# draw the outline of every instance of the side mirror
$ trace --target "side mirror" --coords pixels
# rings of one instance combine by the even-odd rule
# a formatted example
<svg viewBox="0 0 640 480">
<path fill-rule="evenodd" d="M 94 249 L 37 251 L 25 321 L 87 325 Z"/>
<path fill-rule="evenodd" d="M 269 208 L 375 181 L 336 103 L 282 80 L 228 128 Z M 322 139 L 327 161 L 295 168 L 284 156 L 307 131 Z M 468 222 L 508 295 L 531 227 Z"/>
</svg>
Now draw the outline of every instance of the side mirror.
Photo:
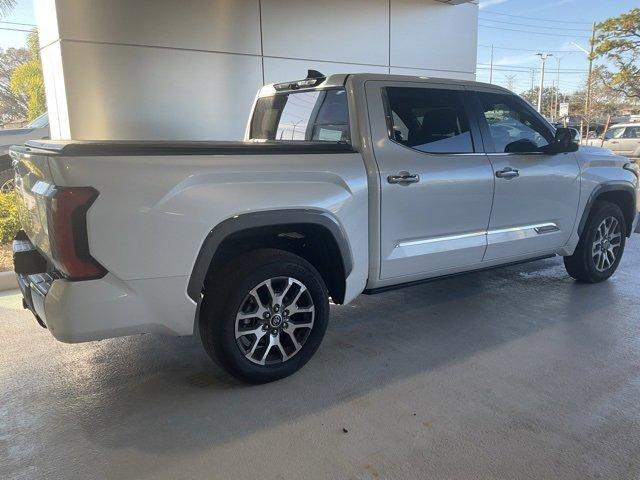
<svg viewBox="0 0 640 480">
<path fill-rule="evenodd" d="M 579 145 L 574 141 L 574 135 L 570 128 L 557 128 L 555 136 L 553 143 L 551 145 L 553 153 L 568 153 L 577 151 L 579 149 Z"/>
</svg>

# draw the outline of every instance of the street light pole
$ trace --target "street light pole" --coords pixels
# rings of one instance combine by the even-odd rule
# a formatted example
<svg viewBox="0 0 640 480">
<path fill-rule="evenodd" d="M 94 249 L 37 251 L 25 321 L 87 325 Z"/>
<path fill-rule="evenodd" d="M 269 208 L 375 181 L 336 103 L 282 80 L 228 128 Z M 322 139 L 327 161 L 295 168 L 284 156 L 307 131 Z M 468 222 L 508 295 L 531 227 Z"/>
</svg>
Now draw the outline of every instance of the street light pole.
<svg viewBox="0 0 640 480">
<path fill-rule="evenodd" d="M 538 53 L 536 55 L 541 58 L 541 71 L 540 86 L 538 98 L 538 103 L 537 108 L 538 112 L 542 113 L 543 91 L 544 87 L 545 65 L 546 60 L 554 54 L 548 53 Z"/>
</svg>

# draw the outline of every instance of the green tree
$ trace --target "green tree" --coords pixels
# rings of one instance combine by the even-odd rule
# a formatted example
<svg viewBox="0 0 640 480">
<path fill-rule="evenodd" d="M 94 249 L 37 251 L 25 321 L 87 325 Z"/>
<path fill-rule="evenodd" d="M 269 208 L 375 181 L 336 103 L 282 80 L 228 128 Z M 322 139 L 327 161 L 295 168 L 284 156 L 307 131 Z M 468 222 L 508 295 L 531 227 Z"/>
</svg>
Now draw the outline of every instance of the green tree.
<svg viewBox="0 0 640 480">
<path fill-rule="evenodd" d="M 44 83 L 37 31 L 33 30 L 27 37 L 29 56 L 29 61 L 15 68 L 12 75 L 10 84 L 12 92 L 17 95 L 24 95 L 27 99 L 27 116 L 30 121 L 46 111 L 46 101 Z"/>
<path fill-rule="evenodd" d="M 29 61 L 29 52 L 23 48 L 18 49 L 14 48 L 10 48 L 6 50 L 0 49 L 0 122 L 3 123 L 14 120 L 25 119 L 27 115 L 27 98 L 22 95 L 15 95 L 11 89 L 10 82 L 12 74 L 16 67 Z"/>
<path fill-rule="evenodd" d="M 542 114 L 549 117 L 555 110 L 556 92 L 557 88 L 554 86 L 552 87 L 545 87 L 543 91 L 543 97 Z M 534 88 L 526 91 L 519 95 L 535 107 L 537 107 L 539 89 L 538 85 Z M 565 102 L 567 98 L 562 92 L 558 92 L 558 102 L 561 103 Z"/>
<path fill-rule="evenodd" d="M 640 8 L 635 8 L 617 17 L 611 18 L 597 25 L 597 33 L 594 46 L 594 58 L 605 58 L 618 70 L 613 72 L 605 69 L 601 72 L 602 79 L 608 87 L 631 99 L 640 99 Z"/>
</svg>

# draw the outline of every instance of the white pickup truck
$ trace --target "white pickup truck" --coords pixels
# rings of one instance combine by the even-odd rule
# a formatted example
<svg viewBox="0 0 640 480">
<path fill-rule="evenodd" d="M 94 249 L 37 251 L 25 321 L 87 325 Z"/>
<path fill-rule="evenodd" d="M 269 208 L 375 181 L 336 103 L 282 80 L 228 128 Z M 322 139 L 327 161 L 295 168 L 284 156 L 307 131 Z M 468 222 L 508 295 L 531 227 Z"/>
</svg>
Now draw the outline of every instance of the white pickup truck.
<svg viewBox="0 0 640 480">
<path fill-rule="evenodd" d="M 289 375 L 303 366 L 319 347 L 328 324 L 329 297 L 337 304 L 348 303 L 362 293 L 374 293 L 460 273 L 562 255 L 570 275 L 582 282 L 600 282 L 615 273 L 628 237 L 634 229 L 639 205 L 637 165 L 606 150 L 575 145 L 567 128 L 555 130 L 528 103 L 501 87 L 465 81 L 369 74 L 323 76 L 313 70 L 305 80 L 265 86 L 257 95 L 244 142 L 147 142 L 33 141 L 12 149 L 23 229 L 14 243 L 15 268 L 26 306 L 57 340 L 81 342 L 141 333 L 172 335 L 200 334 L 205 350 L 232 374 L 248 382 L 266 382 Z"/>
</svg>

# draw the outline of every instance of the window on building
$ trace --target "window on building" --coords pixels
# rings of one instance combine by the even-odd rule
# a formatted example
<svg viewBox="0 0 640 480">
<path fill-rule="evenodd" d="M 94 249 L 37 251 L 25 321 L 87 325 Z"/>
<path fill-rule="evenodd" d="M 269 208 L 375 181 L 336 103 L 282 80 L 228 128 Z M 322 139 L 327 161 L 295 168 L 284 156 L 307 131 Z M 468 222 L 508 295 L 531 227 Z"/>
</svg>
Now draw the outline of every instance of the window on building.
<svg viewBox="0 0 640 480">
<path fill-rule="evenodd" d="M 512 95 L 496 93 L 477 92 L 496 152 L 507 153 L 515 153 L 538 152 L 553 141 L 553 135 L 550 128 L 540 119 L 529 105 Z"/>
<path fill-rule="evenodd" d="M 250 135 L 251 139 L 300 141 L 350 142 L 349 118 L 346 92 L 342 90 L 315 90 L 303 92 L 284 93 L 258 99 L 251 124 Z"/>
<path fill-rule="evenodd" d="M 399 87 L 386 87 L 387 112 L 390 136 L 395 141 L 413 149 L 428 153 L 473 153 L 473 144 L 468 119 L 465 111 L 460 92 L 452 90 L 429 88 Z"/>
</svg>

